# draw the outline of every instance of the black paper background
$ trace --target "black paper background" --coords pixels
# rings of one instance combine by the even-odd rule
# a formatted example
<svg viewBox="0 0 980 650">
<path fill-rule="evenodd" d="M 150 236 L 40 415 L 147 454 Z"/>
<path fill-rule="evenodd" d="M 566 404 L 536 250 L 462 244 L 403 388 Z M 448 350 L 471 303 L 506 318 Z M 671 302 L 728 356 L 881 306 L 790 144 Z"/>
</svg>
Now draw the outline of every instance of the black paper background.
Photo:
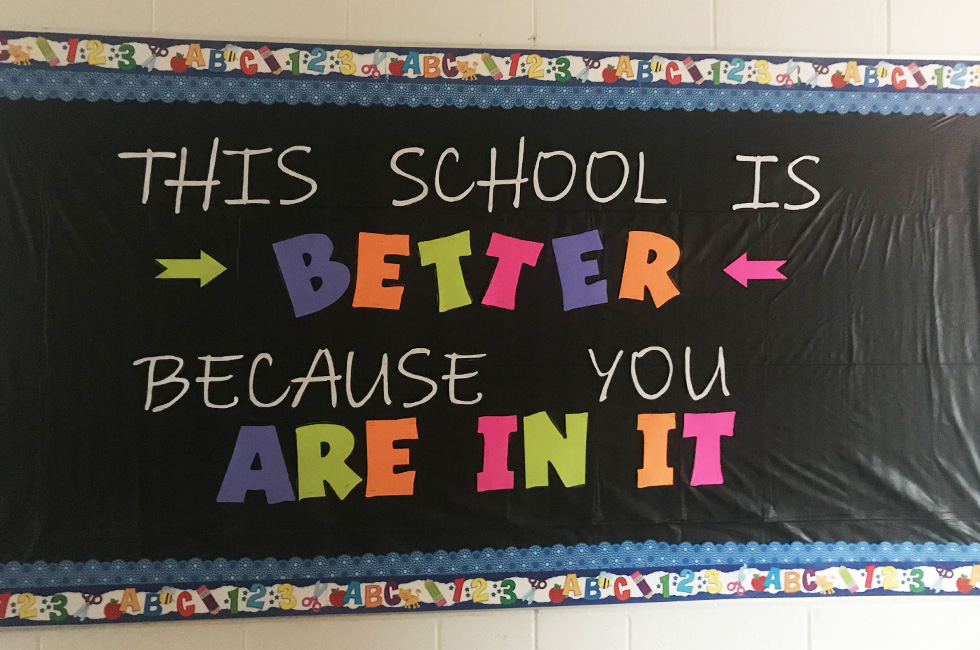
<svg viewBox="0 0 980 650">
<path fill-rule="evenodd" d="M 217 105 L 2 101 L 0 109 L 0 561 L 279 557 L 651 539 L 667 541 L 980 541 L 978 210 L 980 117 L 956 117 L 695 112 Z M 268 506 L 257 492 L 242 505 L 215 501 L 240 425 L 276 425 L 295 487 L 295 426 L 315 422 L 340 422 L 359 439 L 350 466 L 364 476 L 364 420 L 417 417 L 419 439 L 409 445 L 416 479 L 414 496 L 365 499 L 363 482 L 350 495 Z M 271 244 L 309 231 L 327 234 L 335 244 L 334 258 L 355 269 L 357 232 L 409 233 L 413 255 L 402 260 L 403 307 L 398 312 L 351 308 L 354 283 L 337 303 L 318 314 L 294 318 Z M 353 349 L 356 395 L 369 388 L 384 351 L 394 367 L 403 352 L 421 346 L 433 351 L 425 375 L 445 374 L 447 353 L 486 353 L 478 378 L 460 387 L 484 393 L 477 406 L 449 406 L 445 390 L 423 407 L 402 409 L 426 389 L 392 372 L 390 408 L 376 395 L 364 408 L 330 407 L 326 384 L 312 385 L 299 408 L 258 409 L 247 401 L 248 368 L 255 354 L 268 351 L 276 361 L 260 375 L 269 399 L 306 370 L 318 347 L 329 347 L 340 369 Z M 565 489 L 553 471 L 549 488 L 524 489 L 521 435 L 510 437 L 515 491 L 476 493 L 476 475 L 483 465 L 478 416 L 544 412 L 563 426 L 563 413 L 590 412 L 586 486 Z M 446 146 L 458 149 L 462 161 L 444 167 L 447 193 L 489 176 L 489 148 L 498 148 L 498 176 L 513 177 L 519 137 L 526 136 L 524 174 L 530 178 L 537 151 L 566 150 L 579 161 L 576 187 L 559 203 L 542 203 L 525 183 L 519 209 L 512 209 L 513 190 L 499 189 L 490 215 L 484 187 L 454 205 L 430 197 L 408 208 L 392 208 L 391 199 L 414 196 L 418 186 L 390 172 L 389 158 L 402 147 L 423 147 L 424 157 L 404 156 L 401 166 L 431 183 L 436 161 Z M 676 476 L 674 487 L 636 489 L 642 451 L 637 414 L 736 411 L 735 437 L 722 440 L 724 486 L 689 486 L 695 441 L 671 433 L 669 454 Z M 252 158 L 251 196 L 273 199 L 271 206 L 228 206 L 241 187 L 241 159 L 219 155 L 211 209 L 201 211 L 201 189 L 187 189 L 179 216 L 163 179 L 176 177 L 177 161 L 157 160 L 149 205 L 140 205 L 144 166 L 116 157 L 122 151 L 189 149 L 188 178 L 204 178 L 213 137 L 226 149 L 273 147 L 274 154 Z M 240 399 L 233 410 L 204 409 L 199 383 L 175 406 L 158 414 L 143 411 L 146 370 L 132 361 L 160 353 L 182 356 L 189 379 L 201 374 L 198 356 L 244 354 L 244 360 L 221 366 L 236 378 L 214 386 L 215 400 Z M 681 246 L 681 261 L 672 275 L 682 294 L 663 306 L 617 299 L 628 230 L 668 234 Z M 550 238 L 599 229 L 605 246 L 598 258 L 611 302 L 564 313 Z M 470 229 L 473 253 L 462 265 L 474 305 L 439 314 L 434 270 L 418 264 L 417 243 Z M 492 232 L 546 243 L 537 267 L 523 270 L 514 312 L 479 305 L 497 260 L 483 255 Z M 796 168 L 822 195 L 817 206 L 803 211 L 730 209 L 751 199 L 753 172 L 737 155 L 778 155 L 780 163 L 765 166 L 762 199 L 803 204 L 810 194 L 786 177 L 786 164 L 804 154 L 822 159 Z M 584 193 L 584 168 L 592 151 L 621 150 L 631 162 L 631 179 L 621 197 L 603 206 Z M 629 378 L 629 354 L 653 344 L 668 348 L 675 362 L 672 389 L 653 403 L 638 397 Z M 204 289 L 191 280 L 156 280 L 156 258 L 196 258 L 202 249 L 229 268 Z M 745 290 L 721 270 L 745 251 L 751 259 L 785 259 L 786 282 L 756 281 Z M 692 347 L 696 388 L 702 388 L 723 345 L 731 397 L 688 398 L 683 375 L 684 347 Z M 291 154 L 288 165 L 318 181 L 315 197 L 295 207 L 275 203 L 305 193 L 306 185 L 277 171 L 274 157 L 294 144 L 310 146 L 313 154 Z M 619 349 L 626 350 L 606 401 L 597 402 L 602 383 L 588 359 L 589 347 L 606 367 Z M 667 198 L 666 206 L 634 205 L 638 152 L 646 156 L 645 195 Z M 618 163 L 597 162 L 597 191 L 606 195 L 619 184 Z M 563 186 L 567 173 L 558 163 L 541 174 L 550 189 Z M 639 376 L 659 387 L 664 371 L 653 368 Z"/>
</svg>

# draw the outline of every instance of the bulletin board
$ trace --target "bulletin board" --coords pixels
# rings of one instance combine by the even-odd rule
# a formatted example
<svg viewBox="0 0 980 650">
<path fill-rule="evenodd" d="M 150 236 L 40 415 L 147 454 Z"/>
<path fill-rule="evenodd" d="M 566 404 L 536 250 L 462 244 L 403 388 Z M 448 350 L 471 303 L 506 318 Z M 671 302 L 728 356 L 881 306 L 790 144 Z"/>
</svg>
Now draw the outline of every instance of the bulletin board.
<svg viewBox="0 0 980 650">
<path fill-rule="evenodd" d="M 980 593 L 980 66 L 970 62 L 595 52 L 462 50 L 222 42 L 0 32 L 0 614 L 0 626 L 562 606 L 630 602 Z"/>
</svg>

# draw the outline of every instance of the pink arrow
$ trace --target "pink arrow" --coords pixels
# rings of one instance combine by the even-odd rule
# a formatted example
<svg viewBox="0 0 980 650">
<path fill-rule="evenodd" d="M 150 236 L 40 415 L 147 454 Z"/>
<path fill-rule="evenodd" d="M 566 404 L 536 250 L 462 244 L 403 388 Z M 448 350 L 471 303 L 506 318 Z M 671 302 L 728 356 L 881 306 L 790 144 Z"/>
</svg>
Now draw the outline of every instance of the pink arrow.
<svg viewBox="0 0 980 650">
<path fill-rule="evenodd" d="M 748 261 L 747 253 L 743 253 L 740 257 L 725 268 L 724 272 L 747 288 L 749 280 L 758 280 L 762 279 L 779 280 L 788 279 L 778 270 L 787 260 L 766 260 Z"/>
</svg>

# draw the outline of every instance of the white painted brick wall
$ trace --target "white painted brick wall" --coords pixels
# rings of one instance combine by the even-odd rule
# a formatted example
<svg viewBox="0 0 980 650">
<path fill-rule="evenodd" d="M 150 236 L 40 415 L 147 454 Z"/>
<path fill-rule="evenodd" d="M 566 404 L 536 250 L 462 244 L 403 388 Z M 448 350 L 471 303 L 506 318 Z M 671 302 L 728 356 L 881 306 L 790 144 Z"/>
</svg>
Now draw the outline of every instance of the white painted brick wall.
<svg viewBox="0 0 980 650">
<path fill-rule="evenodd" d="M 0 29 L 68 32 L 357 43 L 590 49 L 746 53 L 893 55 L 980 58 L 980 2 L 965 0 L 496 0 L 492 4 L 441 0 L 263 0 L 0 0 Z M 339 648 L 354 650 L 707 650 L 839 650 L 980 648 L 980 637 L 972 625 L 980 616 L 980 600 L 942 597 L 840 599 L 813 598 L 758 602 L 637 604 L 486 613 L 392 614 L 233 621 L 157 623 L 0 631 L 0 650 L 277 650 Z"/>
</svg>

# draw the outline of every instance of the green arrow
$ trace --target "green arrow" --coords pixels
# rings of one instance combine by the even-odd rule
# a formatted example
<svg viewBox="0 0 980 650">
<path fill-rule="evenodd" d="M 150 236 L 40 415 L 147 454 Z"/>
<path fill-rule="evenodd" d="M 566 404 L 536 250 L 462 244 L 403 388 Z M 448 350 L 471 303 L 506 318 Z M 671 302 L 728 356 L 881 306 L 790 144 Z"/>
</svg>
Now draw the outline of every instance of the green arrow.
<svg viewBox="0 0 980 650">
<path fill-rule="evenodd" d="M 158 275 L 156 279 L 199 279 L 201 288 L 207 284 L 227 269 L 202 250 L 199 259 L 156 259 L 166 269 Z"/>
</svg>

